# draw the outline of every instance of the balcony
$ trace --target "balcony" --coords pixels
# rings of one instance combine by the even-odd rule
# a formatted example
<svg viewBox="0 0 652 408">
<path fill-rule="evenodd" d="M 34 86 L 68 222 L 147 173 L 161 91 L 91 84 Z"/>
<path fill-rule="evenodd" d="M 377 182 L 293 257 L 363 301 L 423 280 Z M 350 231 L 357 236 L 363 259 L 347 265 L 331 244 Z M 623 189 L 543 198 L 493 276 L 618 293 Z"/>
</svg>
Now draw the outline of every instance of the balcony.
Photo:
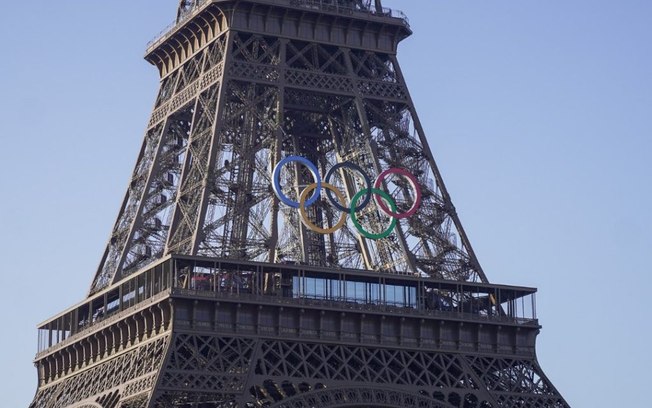
<svg viewBox="0 0 652 408">
<path fill-rule="evenodd" d="M 383 8 L 382 12 L 377 12 L 374 7 L 356 6 L 349 5 L 337 0 L 257 0 L 254 2 L 271 6 L 277 6 L 298 9 L 303 9 L 338 15 L 357 17 L 361 18 L 372 17 L 375 19 L 398 19 L 407 28 L 409 28 L 409 21 L 406 15 L 401 11 L 388 8 Z M 226 3 L 231 0 L 196 0 L 184 10 L 175 21 L 170 24 L 165 28 L 152 40 L 147 45 L 147 53 L 153 50 L 164 41 L 173 32 L 198 14 L 212 3 Z"/>
</svg>

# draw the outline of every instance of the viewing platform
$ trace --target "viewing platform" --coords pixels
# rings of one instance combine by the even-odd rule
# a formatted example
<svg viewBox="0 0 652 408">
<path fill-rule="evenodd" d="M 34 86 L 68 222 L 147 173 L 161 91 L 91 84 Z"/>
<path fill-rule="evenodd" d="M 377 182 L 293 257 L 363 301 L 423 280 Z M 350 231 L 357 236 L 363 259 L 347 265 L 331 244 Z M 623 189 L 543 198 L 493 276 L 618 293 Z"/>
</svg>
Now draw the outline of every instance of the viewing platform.
<svg viewBox="0 0 652 408">
<path fill-rule="evenodd" d="M 342 15 L 371 17 L 377 19 L 397 19 L 401 21 L 403 25 L 409 28 L 409 18 L 401 11 L 384 7 L 381 14 L 373 8 L 357 7 L 352 7 L 336 0 L 256 0 L 256 3 L 267 4 L 267 5 L 316 11 L 322 13 L 328 13 L 336 15 Z M 147 51 L 148 53 L 162 43 L 173 32 L 213 3 L 228 3 L 234 0 L 200 0 L 176 20 L 163 29 L 158 35 L 147 44 Z"/>
<path fill-rule="evenodd" d="M 259 32 L 269 35 L 281 35 L 290 38 L 305 38 L 306 33 L 313 31 L 314 39 L 326 42 L 344 42 L 352 46 L 384 49 L 389 50 L 394 49 L 400 40 L 412 34 L 407 16 L 401 11 L 383 8 L 382 12 L 377 12 L 374 7 L 355 6 L 355 1 L 330 0 L 216 0 L 198 0 L 147 44 L 146 60 L 159 65 L 166 55 L 180 62 L 227 28 Z"/>
<path fill-rule="evenodd" d="M 454 322 L 476 322 L 481 325 L 509 326 L 538 329 L 534 288 L 441 280 L 413 275 L 357 270 L 335 269 L 294 264 L 273 264 L 210 258 L 172 255 L 165 258 L 155 264 L 128 277 L 39 325 L 38 357 L 51 353 L 87 334 L 104 328 L 124 318 L 124 314 L 132 313 L 168 299 L 176 299 L 174 322 L 179 325 L 215 327 L 227 326 L 237 330 L 260 332 L 261 328 L 278 331 L 285 325 L 287 329 L 300 330 L 301 322 L 293 320 L 297 310 L 303 315 L 309 309 L 323 313 L 394 316 L 403 323 L 407 317 L 414 321 L 409 330 L 416 338 L 424 319 Z M 218 302 L 223 309 L 229 303 L 228 312 L 218 312 L 216 308 L 196 306 L 200 300 Z M 316 327 L 320 318 L 313 315 L 309 331 L 339 331 L 337 324 L 329 329 Z M 388 337 L 402 333 L 405 327 L 384 331 Z M 257 309 L 244 318 L 235 311 L 248 308 Z M 364 331 L 350 326 L 350 332 L 360 336 Z M 274 315 L 265 314 L 264 309 L 275 310 Z M 161 316 L 161 321 L 171 317 Z M 284 316 L 290 319 L 284 324 Z"/>
</svg>

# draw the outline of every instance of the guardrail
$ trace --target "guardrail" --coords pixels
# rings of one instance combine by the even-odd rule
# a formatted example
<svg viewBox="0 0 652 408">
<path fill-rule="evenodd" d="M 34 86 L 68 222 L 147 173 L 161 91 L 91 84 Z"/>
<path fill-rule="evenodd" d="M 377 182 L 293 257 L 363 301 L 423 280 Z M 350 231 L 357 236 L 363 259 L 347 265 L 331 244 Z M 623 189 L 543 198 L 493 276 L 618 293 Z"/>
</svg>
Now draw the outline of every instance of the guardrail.
<svg viewBox="0 0 652 408">
<path fill-rule="evenodd" d="M 197 0 L 191 8 L 186 11 L 180 18 L 170 24 L 162 30 L 160 31 L 158 35 L 147 44 L 147 49 L 153 48 L 155 46 L 159 45 L 169 32 L 173 30 L 174 28 L 183 24 L 195 15 L 202 7 L 208 3 L 212 2 L 214 0 Z"/>
<path fill-rule="evenodd" d="M 286 5 L 314 10 L 324 11 L 350 15 L 357 14 L 362 14 L 401 19 L 408 28 L 409 26 L 409 20 L 404 12 L 384 7 L 380 13 L 372 8 L 359 8 L 341 5 L 335 0 L 263 0 L 262 3 Z M 168 34 L 175 28 L 183 24 L 198 13 L 206 4 L 215 0 L 197 0 L 179 19 L 171 23 L 165 28 L 154 38 L 146 45 L 148 50 L 160 44 Z"/>
<path fill-rule="evenodd" d="M 98 319 L 87 322 L 75 328 L 74 332 L 64 339 L 50 346 L 38 349 L 35 359 L 39 359 L 45 355 L 50 354 L 56 351 L 64 348 L 68 345 L 75 342 L 89 334 L 87 333 L 95 332 L 110 326 L 124 319 L 124 316 L 149 307 L 170 295 L 172 289 L 167 289 L 122 310 L 117 310 L 116 312 Z"/>
<path fill-rule="evenodd" d="M 383 7 L 381 12 L 376 11 L 375 8 L 357 7 L 352 7 L 338 4 L 337 0 L 289 0 L 290 5 L 295 6 L 344 14 L 361 13 L 385 17 L 399 18 L 409 27 L 409 21 L 406 15 L 401 11 Z"/>
<path fill-rule="evenodd" d="M 496 314 L 492 315 L 486 315 L 457 311 L 443 311 L 407 306 L 398 306 L 388 302 L 381 304 L 376 304 L 319 299 L 304 297 L 284 297 L 243 293 L 220 292 L 174 288 L 171 295 L 177 295 L 208 298 L 209 299 L 218 298 L 236 301 L 247 301 L 262 304 L 266 303 L 290 306 L 305 306 L 317 308 L 327 308 L 367 312 L 376 312 L 389 313 L 401 315 L 439 317 L 449 319 L 457 319 L 472 320 L 480 322 L 489 322 L 515 324 L 529 326 L 538 326 L 538 320 L 534 318 L 528 318 L 514 317 Z"/>
</svg>

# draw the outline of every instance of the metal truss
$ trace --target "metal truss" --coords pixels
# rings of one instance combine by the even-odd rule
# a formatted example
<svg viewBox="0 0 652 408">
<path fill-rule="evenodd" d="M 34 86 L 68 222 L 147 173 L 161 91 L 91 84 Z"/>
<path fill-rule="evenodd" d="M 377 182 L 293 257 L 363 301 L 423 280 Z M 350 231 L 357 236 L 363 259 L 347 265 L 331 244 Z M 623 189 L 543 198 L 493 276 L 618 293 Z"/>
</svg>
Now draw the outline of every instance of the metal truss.
<svg viewBox="0 0 652 408">
<path fill-rule="evenodd" d="M 388 407 L 474 407 L 479 408 L 502 407 L 568 407 L 533 360 L 498 357 L 482 357 L 460 354 L 349 346 L 345 345 L 228 337 L 184 333 L 176 335 L 152 408 L 185 406 L 191 402 L 206 407 L 344 407 L 351 406 Z"/>
<path fill-rule="evenodd" d="M 39 327 L 39 388 L 30 408 L 244 408 L 401 407 L 446 408 L 568 408 L 539 366 L 534 351 L 539 321 L 517 314 L 517 303 L 537 290 L 489 284 L 469 242 L 435 162 L 396 57 L 397 44 L 411 33 L 406 17 L 369 0 L 181 0 L 175 26 L 149 46 L 146 57 L 161 73 L 160 88 L 122 205 L 85 301 Z M 272 189 L 274 168 L 285 156 L 299 155 L 313 161 L 322 176 L 337 163 L 351 162 L 373 177 L 390 168 L 407 168 L 416 178 L 422 193 L 420 209 L 412 217 L 399 220 L 392 234 L 377 240 L 363 237 L 350 219 L 336 233 L 319 235 L 303 225 L 296 210 L 282 204 Z M 313 178 L 302 166 L 287 165 L 280 173 L 282 193 L 294 201 Z M 417 195 L 403 177 L 389 177 L 383 185 L 402 212 L 412 207 Z M 323 195 L 306 211 L 311 221 L 322 229 L 335 225 L 340 215 Z M 350 171 L 335 172 L 331 183 L 350 201 L 366 183 Z M 359 216 L 368 231 L 381 232 L 390 220 L 372 200 Z M 322 293 L 327 285 L 336 285 L 344 294 Z M 388 299 L 387 290 L 401 292 Z"/>
<path fill-rule="evenodd" d="M 155 383 L 158 372 L 162 367 L 169 336 L 163 336 L 142 344 L 125 353 L 104 360 L 98 364 L 91 364 L 87 369 L 81 369 L 62 379 L 48 384 L 40 388 L 30 408 L 63 408 L 67 407 L 82 408 L 146 408 L 149 400 L 149 395 Z"/>
<path fill-rule="evenodd" d="M 162 79 L 159 95 L 129 188 L 100 266 L 91 287 L 91 294 L 169 253 L 175 253 L 274 262 L 297 262 L 311 265 L 410 273 L 456 280 L 487 282 L 467 239 L 429 149 L 396 58 L 392 53 L 350 48 L 345 44 L 328 44 L 227 30 Z M 276 162 L 288 155 L 302 155 L 314 161 L 322 171 L 344 160 L 357 164 L 371 175 L 392 167 L 406 167 L 416 174 L 424 195 L 419 213 L 410 219 L 401 221 L 392 236 L 376 241 L 360 237 L 350 221 L 338 232 L 324 237 L 303 228 L 295 211 L 280 205 L 271 190 L 271 173 Z M 321 226 L 333 225 L 338 217 L 324 199 L 310 209 L 310 216 Z M 393 180 L 388 187 L 400 208 L 409 208 L 415 197 L 402 180 Z M 336 183 L 351 197 L 361 185 L 361 179 L 338 173 Z M 381 230 L 387 221 L 375 207 L 364 216 L 368 229 Z M 283 171 L 282 178 L 285 186 L 303 185 L 310 179 L 295 171 Z M 296 189 L 286 193 L 296 198 Z"/>
<path fill-rule="evenodd" d="M 534 340 L 539 328 L 537 324 L 503 318 L 459 321 L 456 313 L 417 317 L 400 310 L 384 310 L 379 316 L 373 308 L 328 310 L 309 303 L 295 304 L 289 298 L 275 305 L 269 303 L 274 297 L 252 299 L 232 295 L 223 297 L 209 291 L 203 293 L 177 289 L 170 292 L 158 292 L 125 309 L 90 331 L 80 331 L 56 347 L 45 350 L 38 360 L 40 387 L 30 408 L 100 408 L 335 407 L 378 407 L 489 408 L 510 407 L 564 408 L 568 406 L 543 373 L 535 359 Z M 147 271 L 134 280 L 147 287 L 159 279 Z"/>
<path fill-rule="evenodd" d="M 278 265 L 204 257 L 174 256 L 141 272 L 56 317 L 42 327 L 45 341 L 37 358 L 40 386 L 31 408 L 89 406 L 106 408 L 325 407 L 367 406 L 372 407 L 422 406 L 427 407 L 515 407 L 568 408 L 536 362 L 535 339 L 540 327 L 536 320 L 519 317 L 517 300 L 534 289 L 455 282 L 412 276 L 386 275 L 387 287 L 422 287 L 411 302 L 392 306 L 351 298 L 346 301 L 302 299 L 301 285 L 279 292 L 267 292 L 263 280 L 266 268 L 279 269 Z M 418 300 L 434 289 L 492 293 L 505 307 L 491 306 L 491 314 L 466 305 L 465 296 L 453 296 L 463 302 L 448 311 Z M 340 276 L 327 268 L 287 265 L 278 272 L 289 281 L 307 275 Z M 347 282 L 353 283 L 368 280 L 375 274 L 348 270 Z M 256 278 L 256 282 L 233 286 L 235 273 Z M 112 313 L 103 320 L 89 322 L 88 317 L 110 309 Z M 213 285 L 204 279 L 214 275 Z"/>
</svg>

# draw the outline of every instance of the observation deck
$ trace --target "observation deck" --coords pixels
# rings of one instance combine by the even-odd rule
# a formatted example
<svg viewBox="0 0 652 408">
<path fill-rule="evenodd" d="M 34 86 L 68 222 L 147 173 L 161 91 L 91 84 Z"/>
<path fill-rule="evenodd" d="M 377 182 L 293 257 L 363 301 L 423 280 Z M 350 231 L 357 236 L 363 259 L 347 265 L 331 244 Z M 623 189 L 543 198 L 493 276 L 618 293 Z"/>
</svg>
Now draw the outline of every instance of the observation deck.
<svg viewBox="0 0 652 408">
<path fill-rule="evenodd" d="M 343 44 L 349 47 L 383 51 L 395 53 L 399 42 L 412 34 L 407 16 L 403 12 L 386 8 L 379 12 L 372 8 L 352 6 L 353 2 L 348 3 L 334 0 L 198 0 L 147 44 L 145 59 L 158 67 L 163 75 L 169 73 L 217 36 L 230 29 L 280 37 L 293 38 L 333 44 Z"/>
<path fill-rule="evenodd" d="M 355 7 L 339 4 L 339 2 L 334 0 L 257 0 L 252 2 L 274 6 L 281 6 L 286 8 L 323 13 L 333 15 L 350 16 L 378 21 L 389 21 L 395 24 L 400 23 L 409 29 L 409 18 L 401 11 L 383 7 L 382 12 L 378 12 L 372 8 Z M 233 0 L 200 0 L 176 20 L 163 29 L 158 35 L 147 44 L 147 51 L 148 53 L 164 41 L 179 28 L 212 4 L 227 3 L 233 3 Z"/>
<path fill-rule="evenodd" d="M 295 264 L 274 264 L 201 257 L 172 255 L 98 293 L 39 325 L 39 335 L 37 360 L 53 354 L 87 336 L 104 330 L 158 304 L 172 305 L 169 312 L 163 312 L 157 317 L 144 318 L 132 332 L 144 332 L 143 327 L 160 325 L 197 330 L 228 331 L 243 335 L 272 335 L 348 342 L 445 349 L 494 351 L 529 355 L 534 353 L 534 339 L 540 327 L 536 319 L 535 288 L 442 280 L 404 274 L 324 268 Z"/>
</svg>

